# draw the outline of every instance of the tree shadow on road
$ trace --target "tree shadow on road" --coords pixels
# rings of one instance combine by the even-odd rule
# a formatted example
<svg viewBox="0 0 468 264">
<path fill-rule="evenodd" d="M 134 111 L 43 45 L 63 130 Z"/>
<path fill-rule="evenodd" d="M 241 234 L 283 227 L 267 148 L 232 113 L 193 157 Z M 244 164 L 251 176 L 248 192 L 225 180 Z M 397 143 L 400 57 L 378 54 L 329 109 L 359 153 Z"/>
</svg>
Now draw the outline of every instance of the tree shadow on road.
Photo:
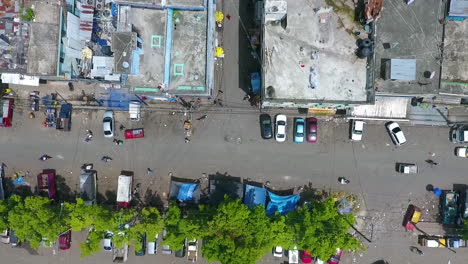
<svg viewBox="0 0 468 264">
<path fill-rule="evenodd" d="M 300 193 L 300 197 L 299 204 L 304 204 L 304 202 L 309 202 L 315 200 L 319 201 L 320 200 L 326 195 L 326 193 L 318 191 L 317 189 L 313 188 L 313 185 L 310 181 L 309 183 L 298 188 L 298 192 Z"/>
<path fill-rule="evenodd" d="M 97 200 L 98 204 L 106 206 L 116 206 L 116 200 L 117 196 L 116 191 L 106 191 L 105 195 L 100 194 L 102 193 L 97 193 Z"/>
<path fill-rule="evenodd" d="M 164 204 L 160 195 L 153 191 L 149 189 L 147 189 L 143 199 L 143 203 L 147 206 L 155 207 L 161 211 L 164 209 Z"/>
<path fill-rule="evenodd" d="M 55 182 L 58 196 L 61 201 L 73 202 L 75 201 L 77 196 L 77 192 L 76 191 L 72 191 L 70 187 L 66 184 L 65 178 L 62 176 L 57 174 L 55 177 Z"/>
</svg>

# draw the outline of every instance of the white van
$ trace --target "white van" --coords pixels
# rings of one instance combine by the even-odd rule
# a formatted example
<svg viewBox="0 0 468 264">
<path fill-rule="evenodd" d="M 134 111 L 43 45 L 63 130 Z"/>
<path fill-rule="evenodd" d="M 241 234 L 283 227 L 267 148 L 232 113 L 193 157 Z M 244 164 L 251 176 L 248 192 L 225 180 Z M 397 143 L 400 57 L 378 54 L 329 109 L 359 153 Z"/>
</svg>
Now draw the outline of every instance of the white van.
<svg viewBox="0 0 468 264">
<path fill-rule="evenodd" d="M 138 101 L 130 101 L 129 104 L 129 112 L 131 121 L 140 121 L 140 117 L 141 103 Z"/>
<path fill-rule="evenodd" d="M 157 254 L 157 247 L 158 239 L 158 235 L 156 235 L 155 239 L 151 241 L 149 240 L 148 239 L 147 250 L 147 254 L 151 255 L 156 254 Z"/>
<path fill-rule="evenodd" d="M 298 250 L 296 246 L 293 247 L 295 248 L 291 250 L 288 250 L 288 254 L 289 264 L 298 264 L 299 262 L 299 254 Z"/>
</svg>

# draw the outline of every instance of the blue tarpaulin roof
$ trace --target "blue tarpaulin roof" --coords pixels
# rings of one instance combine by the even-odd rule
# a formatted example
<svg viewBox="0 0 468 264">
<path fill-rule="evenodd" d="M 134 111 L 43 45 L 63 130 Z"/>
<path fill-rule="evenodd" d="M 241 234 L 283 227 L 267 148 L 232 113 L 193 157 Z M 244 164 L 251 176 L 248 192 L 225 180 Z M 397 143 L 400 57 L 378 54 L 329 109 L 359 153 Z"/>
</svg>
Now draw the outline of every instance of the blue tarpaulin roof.
<svg viewBox="0 0 468 264">
<path fill-rule="evenodd" d="M 201 191 L 198 183 L 191 183 L 179 182 L 173 180 L 171 183 L 169 198 L 171 200 L 177 200 L 188 201 L 196 203 L 199 203 Z"/>
<path fill-rule="evenodd" d="M 249 207 L 252 208 L 256 206 L 261 205 L 265 206 L 266 200 L 266 189 L 264 188 L 254 186 L 246 184 L 245 187 L 244 203 Z"/>
<path fill-rule="evenodd" d="M 295 210 L 296 205 L 299 199 L 299 194 L 283 196 L 277 195 L 269 191 L 268 192 L 270 200 L 270 201 L 267 206 L 267 215 L 272 215 L 277 211 L 281 213 L 281 215 L 284 215 L 291 211 Z"/>
<path fill-rule="evenodd" d="M 182 184 L 182 185 L 179 189 L 179 191 L 177 197 L 178 200 L 189 201 L 194 200 L 193 194 L 195 189 L 198 185 L 199 184 Z"/>
</svg>

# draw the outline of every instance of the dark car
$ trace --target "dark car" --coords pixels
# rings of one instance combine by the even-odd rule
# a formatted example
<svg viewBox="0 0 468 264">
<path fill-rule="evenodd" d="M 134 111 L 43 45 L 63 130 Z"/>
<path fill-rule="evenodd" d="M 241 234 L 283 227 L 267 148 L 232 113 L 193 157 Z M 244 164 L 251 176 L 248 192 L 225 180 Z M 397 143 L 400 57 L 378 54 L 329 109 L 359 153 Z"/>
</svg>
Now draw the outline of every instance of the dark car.
<svg viewBox="0 0 468 264">
<path fill-rule="evenodd" d="M 264 139 L 268 139 L 272 138 L 272 123 L 270 115 L 266 114 L 261 114 L 260 117 L 261 136 Z"/>
<path fill-rule="evenodd" d="M 68 250 L 71 246 L 71 230 L 69 230 L 63 233 L 59 236 L 59 246 L 60 250 Z"/>
<path fill-rule="evenodd" d="M 308 142 L 311 143 L 315 143 L 317 140 L 317 119 L 312 117 L 306 119 L 306 137 Z"/>
<path fill-rule="evenodd" d="M 186 239 L 184 239 L 183 244 L 182 242 L 183 246 L 182 249 L 175 251 L 175 256 L 181 258 L 185 257 L 186 243 Z"/>
<path fill-rule="evenodd" d="M 144 256 L 146 251 L 146 233 L 142 233 L 144 234 L 141 234 L 141 242 L 140 240 L 141 245 L 141 249 L 139 251 L 135 251 L 135 255 L 138 256 Z"/>
</svg>

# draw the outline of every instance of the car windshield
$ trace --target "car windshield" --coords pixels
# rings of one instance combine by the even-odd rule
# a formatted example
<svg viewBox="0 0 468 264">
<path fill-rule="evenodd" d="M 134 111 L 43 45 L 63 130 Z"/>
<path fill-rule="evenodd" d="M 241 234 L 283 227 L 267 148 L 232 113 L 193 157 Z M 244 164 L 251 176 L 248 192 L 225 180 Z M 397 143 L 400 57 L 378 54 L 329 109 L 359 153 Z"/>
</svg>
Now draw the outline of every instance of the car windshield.
<svg viewBox="0 0 468 264">
<path fill-rule="evenodd" d="M 283 121 L 278 121 L 278 125 L 285 125 L 285 122 Z"/>
<path fill-rule="evenodd" d="M 262 123 L 265 125 L 270 125 L 271 121 L 270 123 L 270 120 L 265 119 L 265 121 L 264 119 Z"/>
<path fill-rule="evenodd" d="M 280 138 L 284 138 L 284 135 L 282 134 L 278 134 L 277 137 Z"/>
<path fill-rule="evenodd" d="M 355 129 L 354 134 L 362 134 L 362 131 L 358 130 L 356 130 Z"/>
<path fill-rule="evenodd" d="M 391 131 L 396 134 L 397 133 L 401 131 L 402 130 L 398 127 L 396 127 Z"/>
<path fill-rule="evenodd" d="M 110 135 L 113 133 L 110 131 L 104 131 L 104 134 L 106 135 Z"/>
</svg>

